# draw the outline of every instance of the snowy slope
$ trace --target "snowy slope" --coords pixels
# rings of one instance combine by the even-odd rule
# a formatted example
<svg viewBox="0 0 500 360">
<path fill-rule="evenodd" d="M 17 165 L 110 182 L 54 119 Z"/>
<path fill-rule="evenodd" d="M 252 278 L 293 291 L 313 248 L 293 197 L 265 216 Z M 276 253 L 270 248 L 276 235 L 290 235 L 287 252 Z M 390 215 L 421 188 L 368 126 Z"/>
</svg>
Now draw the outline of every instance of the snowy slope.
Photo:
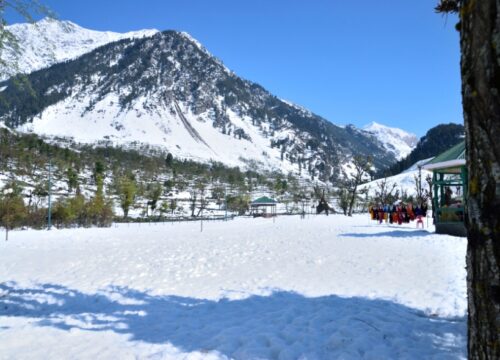
<svg viewBox="0 0 500 360">
<path fill-rule="evenodd" d="M 0 81 L 18 72 L 27 73 L 47 67 L 53 64 L 75 58 L 105 44 L 127 38 L 138 38 L 155 34 L 159 30 L 145 30 L 123 33 L 97 31 L 86 29 L 70 21 L 60 21 L 46 18 L 33 24 L 24 23 L 7 26 L 8 30 L 15 36 L 19 45 L 19 53 L 16 57 L 10 48 L 0 53 L 3 60 L 10 64 L 16 59 L 17 68 L 12 66 L 0 66 Z"/>
<path fill-rule="evenodd" d="M 214 127 L 206 114 L 196 115 L 180 103 L 178 110 L 171 111 L 168 106 L 158 106 L 153 113 L 148 110 L 150 103 L 147 98 L 140 98 L 132 110 L 124 111 L 119 107 L 119 96 L 109 95 L 94 104 L 94 108 L 89 111 L 84 110 L 90 105 L 87 101 L 77 102 L 74 98 L 70 98 L 49 107 L 40 115 L 17 130 L 45 135 L 68 137 L 82 143 L 92 143 L 104 139 L 115 145 L 127 145 L 133 147 L 135 143 L 146 143 L 163 149 L 172 153 L 177 157 L 201 162 L 218 161 L 230 166 L 245 166 L 250 161 L 257 162 L 263 169 L 280 169 L 287 172 L 297 169 L 287 161 L 281 161 L 279 149 L 270 147 L 269 142 L 258 129 L 251 125 L 250 119 L 242 119 L 229 109 L 227 113 L 232 124 L 243 129 L 250 136 L 251 141 L 238 139 L 224 134 Z M 82 114 L 86 115 L 82 121 Z"/>
<path fill-rule="evenodd" d="M 259 85 L 239 77 L 228 69 L 188 34 L 175 31 L 165 31 L 148 37 L 109 43 L 71 61 L 56 64 L 49 68 L 30 73 L 30 91 L 20 92 L 17 84 L 10 80 L 2 84 L 0 108 L 0 121 L 15 129 L 50 136 L 63 136 L 87 143 L 106 141 L 112 144 L 130 144 L 146 143 L 169 151 L 176 157 L 201 161 L 216 160 L 232 166 L 236 165 L 254 169 L 262 167 L 326 181 L 338 174 L 341 166 L 350 162 L 353 155 L 372 155 L 377 168 L 391 165 L 396 160 L 373 136 L 353 127 L 341 128 L 303 108 L 277 98 Z M 33 102 L 32 93 L 37 93 L 37 100 Z"/>
<path fill-rule="evenodd" d="M 418 142 L 418 138 L 415 134 L 409 133 L 401 129 L 386 126 L 375 122 L 372 122 L 362 128 L 364 130 L 375 136 L 378 140 L 382 142 L 385 148 L 389 151 L 393 153 L 397 160 L 404 158 L 415 148 Z"/>
<path fill-rule="evenodd" d="M 418 176 L 418 169 L 413 167 L 399 174 L 393 176 L 372 181 L 359 186 L 359 190 L 368 189 L 368 194 L 371 198 L 375 196 L 375 191 L 379 189 L 379 185 L 385 180 L 387 185 L 391 188 L 392 184 L 396 184 L 396 190 L 398 190 L 400 194 L 405 193 L 409 196 L 416 196 L 416 182 L 415 177 Z M 432 176 L 432 171 L 425 170 L 421 170 L 421 184 L 422 188 L 427 190 L 430 188 L 425 180 L 427 176 Z"/>
<path fill-rule="evenodd" d="M 398 226 L 379 225 L 369 221 L 366 214 L 350 218 L 341 216 L 281 217 L 274 219 L 239 219 L 228 222 L 207 222 L 202 233 L 198 223 L 122 225 L 105 229 L 72 229 L 53 231 L 13 231 L 8 242 L 0 241 L 0 320 L 2 356 L 6 358 L 61 359 L 115 359 L 119 358 L 188 359 L 466 359 L 466 278 L 465 263 L 466 238 L 458 238 L 415 229 L 413 224 Z"/>
</svg>

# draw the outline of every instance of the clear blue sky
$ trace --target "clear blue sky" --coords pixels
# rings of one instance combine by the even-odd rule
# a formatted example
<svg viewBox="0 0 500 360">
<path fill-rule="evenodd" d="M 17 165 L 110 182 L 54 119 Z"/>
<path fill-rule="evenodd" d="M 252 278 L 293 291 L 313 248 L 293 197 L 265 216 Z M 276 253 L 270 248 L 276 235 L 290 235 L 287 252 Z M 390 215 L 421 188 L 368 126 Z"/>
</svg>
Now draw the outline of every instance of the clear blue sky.
<svg viewBox="0 0 500 360">
<path fill-rule="evenodd" d="M 146 28 L 169 29 L 186 31 L 196 38 L 213 54 L 239 75 L 260 84 L 279 97 L 295 102 L 337 124 L 354 124 L 358 126 L 374 121 L 411 131 L 422 137 L 429 128 L 438 124 L 451 122 L 462 123 L 459 64 L 459 38 L 455 29 L 456 17 L 435 14 L 433 8 L 438 0 L 357 0 L 250 0 L 93 0 L 79 1 L 57 0 L 40 0 L 58 14 L 60 19 L 69 20 L 87 28 L 122 32 Z"/>
</svg>

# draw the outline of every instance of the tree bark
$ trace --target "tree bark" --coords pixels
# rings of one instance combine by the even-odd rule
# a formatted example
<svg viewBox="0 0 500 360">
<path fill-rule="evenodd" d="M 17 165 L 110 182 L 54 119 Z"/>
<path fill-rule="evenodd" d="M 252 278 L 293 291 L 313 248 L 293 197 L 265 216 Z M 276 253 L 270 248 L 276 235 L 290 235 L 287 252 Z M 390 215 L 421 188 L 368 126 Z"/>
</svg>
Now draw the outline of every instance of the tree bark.
<svg viewBox="0 0 500 360">
<path fill-rule="evenodd" d="M 467 228 L 468 232 L 467 267 L 467 280 L 469 313 L 468 318 L 468 346 L 469 358 L 478 359 L 500 359 L 500 12 L 500 0 L 462 0 L 460 11 L 460 25 L 461 65 L 463 110 L 466 130 L 466 144 L 468 175 Z"/>
<path fill-rule="evenodd" d="M 349 202 L 348 212 L 348 216 L 352 216 L 353 209 L 357 192 L 357 185 L 358 187 L 357 180 L 356 179 L 356 183 L 353 187 L 351 191 L 351 196 Z"/>
</svg>

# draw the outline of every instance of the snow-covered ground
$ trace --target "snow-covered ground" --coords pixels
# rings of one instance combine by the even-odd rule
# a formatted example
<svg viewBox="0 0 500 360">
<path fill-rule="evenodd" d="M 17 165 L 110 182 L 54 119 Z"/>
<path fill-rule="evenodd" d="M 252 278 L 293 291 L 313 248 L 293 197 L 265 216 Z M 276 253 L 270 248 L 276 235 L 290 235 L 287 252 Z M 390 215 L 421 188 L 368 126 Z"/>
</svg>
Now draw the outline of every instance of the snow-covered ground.
<svg viewBox="0 0 500 360">
<path fill-rule="evenodd" d="M 466 328 L 465 252 L 467 239 L 433 234 L 431 228 L 416 230 L 414 224 L 395 226 L 370 222 L 365 214 L 352 217 L 337 216 L 279 217 L 275 219 L 243 218 L 225 222 L 204 222 L 202 232 L 200 222 L 148 225 L 131 224 L 103 229 L 76 229 L 45 231 L 13 231 L 8 242 L 0 241 L 0 359 L 127 359 L 131 358 L 172 359 L 389 359 L 448 359 L 465 358 Z"/>
</svg>

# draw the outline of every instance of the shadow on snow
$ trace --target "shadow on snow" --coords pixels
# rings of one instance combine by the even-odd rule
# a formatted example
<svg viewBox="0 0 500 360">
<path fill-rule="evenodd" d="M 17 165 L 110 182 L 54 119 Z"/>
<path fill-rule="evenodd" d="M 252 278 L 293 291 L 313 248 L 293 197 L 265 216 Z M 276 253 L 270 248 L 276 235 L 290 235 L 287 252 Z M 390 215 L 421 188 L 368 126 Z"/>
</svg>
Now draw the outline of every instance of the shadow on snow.
<svg viewBox="0 0 500 360">
<path fill-rule="evenodd" d="M 429 232 L 425 230 L 392 230 L 394 231 L 389 231 L 373 233 L 349 233 L 339 234 L 339 236 L 350 237 L 366 238 L 379 237 L 385 236 L 386 237 L 396 237 L 400 238 L 405 237 L 419 237 L 435 235 L 434 233 Z"/>
<path fill-rule="evenodd" d="M 45 284 L 30 288 L 22 288 L 13 283 L 0 284 L 0 316 L 31 318 L 36 326 L 57 328 L 66 331 L 76 328 L 92 332 L 108 331 L 128 335 L 130 340 L 159 344 L 169 343 L 183 351 L 216 351 L 223 355 L 236 358 L 297 358 L 303 355 L 308 358 L 362 357 L 367 356 L 378 358 L 450 358 L 465 357 L 466 322 L 465 318 L 448 319 L 428 316 L 421 312 L 389 301 L 360 298 L 342 298 L 334 295 L 310 298 L 291 292 L 277 291 L 268 296 L 253 296 L 240 300 L 223 299 L 215 301 L 175 296 L 152 296 L 147 293 L 121 287 L 110 287 L 93 294 L 86 294 L 77 290 L 54 284 Z"/>
</svg>

